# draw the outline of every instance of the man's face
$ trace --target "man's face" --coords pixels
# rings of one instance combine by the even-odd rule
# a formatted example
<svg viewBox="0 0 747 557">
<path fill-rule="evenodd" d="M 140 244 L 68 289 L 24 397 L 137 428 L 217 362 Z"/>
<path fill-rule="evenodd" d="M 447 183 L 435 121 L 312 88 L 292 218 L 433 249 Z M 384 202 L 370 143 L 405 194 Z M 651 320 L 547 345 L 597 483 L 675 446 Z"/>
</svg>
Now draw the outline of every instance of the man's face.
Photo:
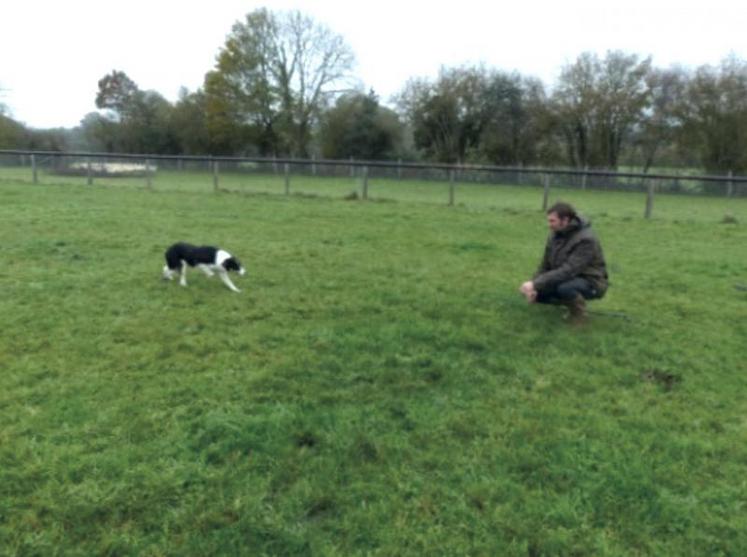
<svg viewBox="0 0 747 557">
<path fill-rule="evenodd" d="M 559 217 L 558 214 L 553 212 L 547 215 L 547 221 L 549 229 L 553 232 L 558 232 L 564 230 L 568 225 L 570 220 L 568 217 L 562 218 Z"/>
</svg>

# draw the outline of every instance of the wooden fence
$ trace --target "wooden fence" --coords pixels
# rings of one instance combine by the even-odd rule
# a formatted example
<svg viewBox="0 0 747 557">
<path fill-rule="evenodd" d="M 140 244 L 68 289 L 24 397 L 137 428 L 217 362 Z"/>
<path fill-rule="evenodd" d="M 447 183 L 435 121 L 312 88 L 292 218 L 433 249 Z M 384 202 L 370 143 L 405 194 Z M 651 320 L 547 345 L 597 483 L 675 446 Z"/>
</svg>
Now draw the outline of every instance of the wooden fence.
<svg viewBox="0 0 747 557">
<path fill-rule="evenodd" d="M 729 197 L 747 197 L 747 177 L 732 175 L 724 176 L 673 174 L 658 174 L 582 169 L 513 167 L 481 165 L 464 165 L 430 164 L 399 161 L 375 161 L 278 158 L 194 156 L 12 150 L 0 150 L 0 168 L 4 164 L 28 167 L 32 183 L 39 184 L 39 168 L 51 166 L 59 172 L 84 176 L 90 186 L 98 176 L 107 175 L 107 169 L 116 164 L 122 165 L 131 176 L 141 177 L 146 187 L 151 188 L 156 165 L 169 161 L 180 171 L 199 164 L 212 173 L 213 191 L 220 191 L 220 173 L 247 166 L 283 176 L 285 194 L 291 194 L 291 177 L 295 174 L 318 176 L 344 176 L 358 177 L 361 183 L 360 194 L 363 199 L 369 198 L 369 182 L 372 172 L 399 180 L 415 179 L 448 182 L 448 205 L 454 206 L 457 195 L 457 183 L 489 184 L 494 183 L 542 187 L 541 209 L 547 208 L 553 183 L 581 189 L 595 189 L 645 192 L 644 218 L 650 218 L 653 213 L 655 195 L 659 192 L 683 194 L 717 195 Z"/>
</svg>

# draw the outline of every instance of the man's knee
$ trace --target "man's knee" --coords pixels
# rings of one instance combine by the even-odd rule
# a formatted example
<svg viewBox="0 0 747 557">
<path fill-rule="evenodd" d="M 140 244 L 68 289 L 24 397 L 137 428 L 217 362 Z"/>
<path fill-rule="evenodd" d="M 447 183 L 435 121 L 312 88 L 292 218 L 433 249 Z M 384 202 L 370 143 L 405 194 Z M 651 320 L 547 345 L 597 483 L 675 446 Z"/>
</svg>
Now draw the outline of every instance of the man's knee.
<svg viewBox="0 0 747 557">
<path fill-rule="evenodd" d="M 562 300 L 573 300 L 581 293 L 577 285 L 571 282 L 567 282 L 559 285 L 556 290 L 556 296 Z"/>
<path fill-rule="evenodd" d="M 592 299 L 596 297 L 596 291 L 592 284 L 585 279 L 580 278 L 576 278 L 569 281 L 559 284 L 556 290 L 557 297 L 563 300 L 572 300 L 578 297 L 579 295 L 586 299 Z"/>
</svg>

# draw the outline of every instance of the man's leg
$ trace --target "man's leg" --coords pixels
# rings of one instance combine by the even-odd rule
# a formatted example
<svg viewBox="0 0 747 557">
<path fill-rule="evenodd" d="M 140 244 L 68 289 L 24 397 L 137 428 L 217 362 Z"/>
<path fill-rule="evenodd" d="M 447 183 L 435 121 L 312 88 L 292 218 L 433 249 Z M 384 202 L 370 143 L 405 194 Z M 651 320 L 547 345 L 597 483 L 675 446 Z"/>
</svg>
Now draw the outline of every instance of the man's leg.
<svg viewBox="0 0 747 557">
<path fill-rule="evenodd" d="M 562 300 L 565 301 L 576 299 L 580 295 L 586 300 L 595 298 L 597 295 L 597 291 L 588 280 L 579 277 L 559 284 L 556 289 L 557 296 Z"/>
<path fill-rule="evenodd" d="M 581 323 L 586 317 L 586 300 L 597 297 L 597 292 L 588 280 L 578 277 L 565 282 L 561 283 L 550 289 L 538 292 L 537 301 L 539 303 L 559 304 L 566 306 L 569 310 L 569 316 L 574 322 Z"/>
</svg>

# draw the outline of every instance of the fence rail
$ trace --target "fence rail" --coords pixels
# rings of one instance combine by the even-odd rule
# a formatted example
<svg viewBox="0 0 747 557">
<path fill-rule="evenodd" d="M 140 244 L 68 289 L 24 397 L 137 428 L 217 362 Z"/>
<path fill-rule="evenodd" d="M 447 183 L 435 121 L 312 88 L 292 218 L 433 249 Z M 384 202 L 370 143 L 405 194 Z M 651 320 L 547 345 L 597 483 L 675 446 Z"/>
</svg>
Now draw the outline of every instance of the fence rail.
<svg viewBox="0 0 747 557">
<path fill-rule="evenodd" d="M 747 197 L 747 176 L 728 176 L 626 172 L 592 169 L 584 169 L 425 163 L 401 161 L 342 160 L 221 156 L 203 156 L 15 150 L 0 150 L 0 169 L 10 167 L 27 169 L 34 184 L 39 183 L 40 168 L 51 174 L 85 177 L 88 186 L 101 177 L 125 176 L 142 180 L 146 188 L 153 189 L 153 177 L 159 168 L 164 166 L 182 171 L 199 169 L 211 173 L 213 190 L 220 191 L 221 175 L 239 172 L 264 172 L 283 177 L 285 194 L 291 193 L 291 175 L 307 175 L 325 177 L 354 177 L 361 183 L 360 194 L 364 199 L 368 199 L 370 178 L 387 178 L 401 181 L 420 180 L 448 183 L 447 204 L 455 205 L 457 184 L 492 184 L 534 186 L 542 189 L 542 208 L 547 209 L 550 190 L 559 187 L 568 188 L 639 192 L 645 194 L 644 217 L 651 218 L 653 211 L 655 194 L 666 193 L 734 197 Z"/>
</svg>

